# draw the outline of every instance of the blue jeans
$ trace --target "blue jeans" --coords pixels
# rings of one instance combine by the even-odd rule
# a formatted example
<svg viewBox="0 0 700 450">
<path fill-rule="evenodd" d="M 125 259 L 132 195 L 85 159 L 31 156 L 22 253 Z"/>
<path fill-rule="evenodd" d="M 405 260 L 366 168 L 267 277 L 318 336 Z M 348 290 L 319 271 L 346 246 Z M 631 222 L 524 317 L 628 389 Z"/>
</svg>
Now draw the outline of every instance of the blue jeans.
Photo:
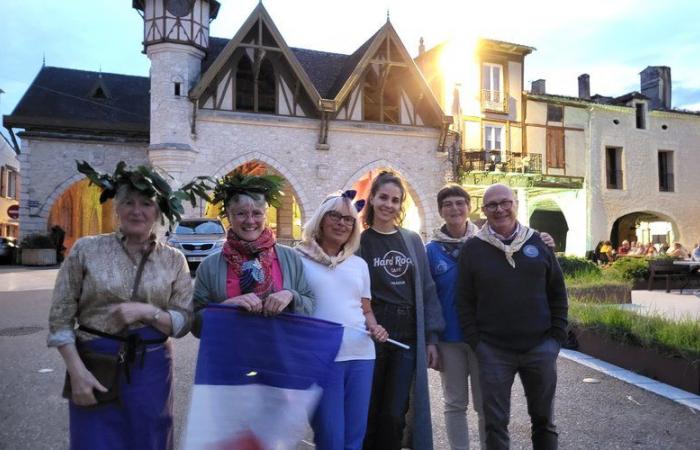
<svg viewBox="0 0 700 450">
<path fill-rule="evenodd" d="M 408 342 L 412 350 L 405 350 L 389 344 L 376 344 L 376 357 L 369 413 L 367 421 L 367 434 L 363 445 L 364 450 L 400 450 L 401 446 L 406 413 L 408 409 L 410 392 L 415 372 L 416 360 L 415 342 Z"/>
<path fill-rule="evenodd" d="M 324 386 L 322 396 L 311 423 L 314 433 L 314 440 L 318 450 L 361 450 L 366 428 L 366 419 L 368 412 L 371 390 L 374 360 L 351 360 L 335 362 Z"/>
<path fill-rule="evenodd" d="M 511 391 L 515 373 L 519 374 L 526 395 L 528 410 L 531 420 L 533 450 L 556 450 L 558 446 L 558 436 L 553 421 L 553 409 L 557 378 L 556 361 L 560 347 L 557 341 L 552 338 L 547 338 L 529 351 L 520 353 L 494 347 L 482 341 L 477 345 L 475 351 L 479 364 L 479 368 L 486 436 L 486 446 L 488 450 L 507 450 L 510 445 L 508 427 L 510 416 Z"/>
</svg>

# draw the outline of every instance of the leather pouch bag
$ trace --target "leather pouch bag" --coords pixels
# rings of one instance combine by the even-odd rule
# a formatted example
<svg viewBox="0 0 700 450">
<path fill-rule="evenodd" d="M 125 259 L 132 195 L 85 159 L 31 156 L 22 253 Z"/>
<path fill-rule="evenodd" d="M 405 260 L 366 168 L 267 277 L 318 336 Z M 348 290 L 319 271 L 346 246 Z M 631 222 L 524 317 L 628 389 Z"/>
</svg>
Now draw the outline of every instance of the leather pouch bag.
<svg viewBox="0 0 700 450">
<path fill-rule="evenodd" d="M 92 390 L 99 405 L 119 400 L 119 380 L 122 369 L 122 356 L 119 355 L 105 354 L 87 351 L 79 351 L 80 356 L 87 369 L 91 372 L 98 382 L 109 390 L 106 392 L 101 392 L 96 389 Z M 65 380 L 63 390 L 63 398 L 72 399 L 72 393 L 70 375 L 66 372 Z"/>
</svg>

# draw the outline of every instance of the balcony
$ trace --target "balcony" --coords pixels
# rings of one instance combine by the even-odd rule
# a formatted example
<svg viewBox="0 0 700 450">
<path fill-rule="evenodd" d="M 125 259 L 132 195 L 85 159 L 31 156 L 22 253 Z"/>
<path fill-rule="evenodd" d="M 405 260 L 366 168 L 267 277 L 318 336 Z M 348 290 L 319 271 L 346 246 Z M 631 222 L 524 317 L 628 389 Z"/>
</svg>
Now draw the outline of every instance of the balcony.
<svg viewBox="0 0 700 450">
<path fill-rule="evenodd" d="M 500 172 L 523 173 L 538 174 L 542 173 L 542 154 L 529 154 L 523 155 L 522 153 L 506 152 L 504 161 L 502 150 L 467 150 L 462 153 L 462 167 L 465 172 L 481 171 L 486 172 Z"/>
<path fill-rule="evenodd" d="M 507 98 L 504 92 L 485 89 L 481 89 L 481 106 L 482 110 L 487 111 L 503 112 L 507 112 Z"/>
<path fill-rule="evenodd" d="M 544 174 L 542 170 L 542 155 L 538 153 L 526 154 L 493 150 L 474 149 L 461 152 L 457 177 L 464 185 L 487 186 L 497 183 L 504 183 L 513 187 L 548 189 L 582 189 L 584 185 L 584 178 L 580 177 Z"/>
</svg>

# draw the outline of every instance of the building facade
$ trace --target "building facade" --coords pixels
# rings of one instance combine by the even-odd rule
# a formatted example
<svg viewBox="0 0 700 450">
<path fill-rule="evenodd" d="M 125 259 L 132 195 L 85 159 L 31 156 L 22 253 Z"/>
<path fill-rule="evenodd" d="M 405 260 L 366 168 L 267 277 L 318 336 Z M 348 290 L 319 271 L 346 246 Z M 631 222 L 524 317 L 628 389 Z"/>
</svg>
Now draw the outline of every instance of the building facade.
<svg viewBox="0 0 700 450">
<path fill-rule="evenodd" d="M 451 117 L 445 116 L 389 20 L 350 56 L 289 47 L 262 4 L 257 6 L 232 39 L 210 38 L 207 26 L 218 14 L 219 4 L 213 0 L 196 0 L 187 8 L 178 7 L 182 2 L 149 0 L 133 2 L 144 21 L 144 50 L 151 62 L 150 78 L 77 71 L 44 66 L 13 113 L 3 120 L 9 128 L 22 128 L 22 165 L 27 167 L 21 186 L 21 233 L 44 232 L 56 223 L 67 231 L 67 245 L 82 235 L 109 231 L 115 226 L 110 204 L 99 205 L 94 191 L 76 170 L 75 160 L 85 159 L 100 170 L 111 170 L 120 159 L 131 165 L 151 164 L 167 172 L 176 186 L 198 175 L 224 176 L 234 170 L 269 172 L 283 176 L 286 181 L 283 204 L 268 219 L 282 241 L 299 239 L 302 224 L 330 192 L 353 187 L 365 194 L 374 175 L 386 169 L 395 171 L 405 180 L 414 210 L 408 225 L 425 235 L 439 223 L 433 200 L 450 168 L 444 148 Z M 217 215 L 217 207 L 202 205 L 187 212 L 191 215 Z"/>
<path fill-rule="evenodd" d="M 455 180 L 461 182 L 474 197 L 472 218 L 478 221 L 481 195 L 489 184 L 500 182 L 510 185 L 518 194 L 520 221 L 555 236 L 558 250 L 582 256 L 602 240 L 611 240 L 616 247 L 623 239 L 659 244 L 680 241 L 688 248 L 700 240 L 700 208 L 691 207 L 700 189 L 700 177 L 694 176 L 700 169 L 700 113 L 676 110 L 671 107 L 671 72 L 669 67 L 649 67 L 640 73 L 640 90 L 617 97 L 590 95 L 590 78 L 586 73 L 579 78 L 579 97 L 570 97 L 547 94 L 545 80 L 534 81 L 529 92 L 523 90 L 524 61 L 533 47 L 482 38 L 473 45 L 443 43 L 425 52 L 421 44 L 417 61 L 445 111 L 449 111 L 455 118 L 453 129 L 458 142 L 450 156 Z"/>
<path fill-rule="evenodd" d="M 19 161 L 12 145 L 7 140 L 4 135 L 0 134 L 0 237 L 19 237 L 19 221 L 17 217 L 11 217 L 12 209 L 18 205 L 20 181 L 19 170 Z"/>
</svg>

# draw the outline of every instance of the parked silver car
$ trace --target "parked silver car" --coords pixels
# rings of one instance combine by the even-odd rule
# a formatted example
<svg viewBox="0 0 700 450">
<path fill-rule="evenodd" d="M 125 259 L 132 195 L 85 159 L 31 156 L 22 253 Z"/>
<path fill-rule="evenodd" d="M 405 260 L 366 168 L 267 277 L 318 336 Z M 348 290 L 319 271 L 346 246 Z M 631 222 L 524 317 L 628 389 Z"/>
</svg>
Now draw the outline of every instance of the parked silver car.
<svg viewBox="0 0 700 450">
<path fill-rule="evenodd" d="M 184 219 L 180 222 L 172 233 L 166 234 L 167 238 L 167 244 L 183 252 L 190 267 L 197 266 L 203 259 L 221 249 L 226 238 L 226 230 L 219 219 L 203 218 L 198 218 L 194 219 Z"/>
</svg>

